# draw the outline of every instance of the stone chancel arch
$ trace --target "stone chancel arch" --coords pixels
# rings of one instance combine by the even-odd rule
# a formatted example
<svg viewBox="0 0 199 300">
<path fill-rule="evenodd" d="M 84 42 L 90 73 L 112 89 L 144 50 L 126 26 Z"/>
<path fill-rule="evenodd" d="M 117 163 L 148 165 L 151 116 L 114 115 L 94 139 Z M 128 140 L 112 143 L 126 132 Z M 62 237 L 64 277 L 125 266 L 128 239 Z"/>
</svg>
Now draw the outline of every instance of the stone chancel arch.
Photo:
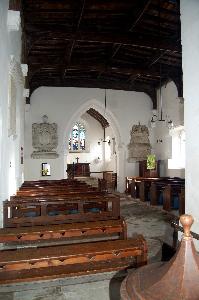
<svg viewBox="0 0 199 300">
<path fill-rule="evenodd" d="M 119 129 L 119 125 L 116 118 L 112 112 L 111 112 L 107 107 L 105 112 L 104 104 L 95 99 L 92 99 L 87 101 L 76 110 L 69 120 L 66 125 L 64 140 L 64 142 L 69 139 L 69 134 L 71 131 L 73 126 L 76 121 L 77 120 L 81 119 L 81 117 L 88 109 L 92 108 L 99 112 L 103 117 L 105 113 L 105 117 L 111 126 L 115 136 L 117 146 L 121 144 L 121 137 Z"/>
<path fill-rule="evenodd" d="M 124 150 L 121 141 L 121 137 L 119 129 L 119 125 L 117 120 L 113 113 L 107 107 L 105 111 L 104 103 L 103 105 L 100 101 L 99 101 L 95 99 L 91 99 L 87 101 L 77 109 L 68 121 L 65 128 L 63 144 L 64 146 L 64 154 L 65 166 L 66 164 L 66 159 L 68 151 L 68 144 L 67 142 L 69 138 L 70 133 L 73 127 L 73 126 L 77 120 L 81 120 L 81 116 L 85 113 L 91 108 L 95 110 L 100 114 L 107 120 L 110 125 L 111 129 L 112 129 L 115 140 L 115 148 L 117 155 L 117 159 L 116 166 L 117 164 L 118 186 L 118 190 L 124 191 L 124 182 L 123 178 L 125 177 L 124 172 Z"/>
</svg>

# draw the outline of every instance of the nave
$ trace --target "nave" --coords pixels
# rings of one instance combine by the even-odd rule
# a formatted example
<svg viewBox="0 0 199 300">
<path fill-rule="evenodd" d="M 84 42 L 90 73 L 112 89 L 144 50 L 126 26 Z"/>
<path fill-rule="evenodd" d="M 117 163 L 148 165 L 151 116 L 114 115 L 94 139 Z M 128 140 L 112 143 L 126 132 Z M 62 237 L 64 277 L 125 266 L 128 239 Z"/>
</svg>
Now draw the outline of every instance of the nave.
<svg viewBox="0 0 199 300">
<path fill-rule="evenodd" d="M 0 67 L 0 214 L 1 240 L 0 288 L 1 298 L 16 299 L 77 299 L 118 298 L 121 291 L 121 299 L 135 298 L 133 294 L 150 294 L 150 299 L 179 299 L 179 294 L 187 293 L 186 299 L 198 300 L 197 281 L 198 262 L 191 235 L 198 250 L 199 214 L 198 206 L 199 146 L 197 137 L 199 128 L 198 113 L 199 40 L 199 2 L 194 0 L 138 0 L 132 1 L 66 0 L 62 1 L 40 0 L 0 0 Z M 99 189 L 82 186 L 63 187 L 63 183 L 75 176 L 97 176 L 100 181 Z M 163 271 L 158 272 L 151 264 L 155 257 L 167 259 L 172 255 L 181 237 L 182 226 L 177 225 L 180 217 L 185 231 L 183 240 L 177 256 L 172 258 Z M 124 281 L 120 291 L 120 283 L 124 276 L 118 280 L 115 274 L 132 264 L 138 269 Z M 107 171 L 115 179 L 107 184 L 102 180 Z M 26 186 L 33 180 L 39 187 L 39 191 Z M 149 169 L 143 170 L 151 176 L 140 174 L 149 158 Z M 185 212 L 193 216 L 194 220 L 191 234 L 190 227 L 193 221 L 190 216 L 181 217 Z M 166 272 L 171 270 L 163 283 L 160 279 Z M 49 187 L 39 185 L 50 178 Z M 53 180 L 60 180 L 59 188 L 55 188 Z M 137 266 L 148 263 L 143 269 Z M 177 222 L 171 226 L 172 217 Z M 143 236 L 137 237 L 133 234 L 138 233 Z"/>
<path fill-rule="evenodd" d="M 174 211 L 169 212 L 162 209 L 162 206 L 151 206 L 149 202 L 143 202 L 126 194 L 101 192 L 82 181 L 74 180 L 25 182 L 14 197 L 10 198 L 10 217 L 4 224 L 5 228 L 0 230 L 1 249 L 0 260 L 2 266 L 1 273 L 0 299 L 7 297 L 11 299 L 45 299 L 47 294 L 49 299 L 92 299 L 94 290 L 96 300 L 103 296 L 103 299 L 120 299 L 120 284 L 128 273 L 124 270 L 131 265 L 135 267 L 171 258 L 174 253 L 173 248 L 174 243 L 171 222 L 177 220 L 178 212 Z M 44 215 L 38 210 L 39 200 L 50 206 L 45 211 Z M 136 264 L 136 257 L 135 246 L 143 252 Z M 125 261 L 119 258 L 128 248 L 128 254 L 124 253 Z M 110 200 L 114 208 L 103 204 Z M 59 261 L 60 257 L 63 265 L 60 273 Z M 49 257 L 47 265 L 44 263 L 45 255 Z M 40 274 L 34 272 L 34 268 L 40 272 Z M 79 202 L 82 208 L 78 211 Z M 100 250 L 104 258 L 100 258 Z M 91 255 L 91 263 L 87 259 Z M 24 290 L 28 290 L 28 298 Z M 11 219 L 16 222 L 7 222 Z M 52 254 L 54 259 L 49 260 Z M 92 253 L 88 252 L 89 246 Z M 67 268 L 69 263 L 72 268 Z M 85 222 L 82 222 L 82 214 Z M 78 251 L 74 244 L 78 245 Z M 117 253 L 115 259 L 113 253 Z M 37 203 L 34 208 L 33 202 Z M 81 196 L 78 195 L 81 189 Z M 124 243 L 120 245 L 123 239 Z M 95 265 L 93 269 L 91 264 Z"/>
</svg>

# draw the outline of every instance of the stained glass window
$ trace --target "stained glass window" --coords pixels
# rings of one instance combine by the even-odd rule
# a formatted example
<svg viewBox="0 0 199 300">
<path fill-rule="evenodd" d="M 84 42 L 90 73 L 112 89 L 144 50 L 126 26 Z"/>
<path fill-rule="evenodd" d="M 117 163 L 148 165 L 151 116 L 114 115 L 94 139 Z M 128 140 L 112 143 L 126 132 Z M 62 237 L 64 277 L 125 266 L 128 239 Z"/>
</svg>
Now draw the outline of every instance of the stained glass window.
<svg viewBox="0 0 199 300">
<path fill-rule="evenodd" d="M 85 150 L 85 133 L 86 131 L 84 127 L 81 123 L 76 123 L 73 128 L 69 138 L 69 151 L 81 151 Z"/>
</svg>

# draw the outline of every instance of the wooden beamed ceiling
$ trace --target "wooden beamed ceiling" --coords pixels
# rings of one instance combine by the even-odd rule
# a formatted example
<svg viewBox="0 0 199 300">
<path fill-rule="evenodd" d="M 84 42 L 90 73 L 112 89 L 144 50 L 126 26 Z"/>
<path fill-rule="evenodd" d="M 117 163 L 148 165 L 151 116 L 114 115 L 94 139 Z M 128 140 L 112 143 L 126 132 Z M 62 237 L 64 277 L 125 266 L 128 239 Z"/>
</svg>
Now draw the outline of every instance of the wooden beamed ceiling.
<svg viewBox="0 0 199 300">
<path fill-rule="evenodd" d="M 156 106 L 156 90 L 160 84 L 172 80 L 177 84 L 179 96 L 182 96 L 182 80 L 180 22 L 180 15 L 179 0 L 108 0 L 52 0 L 21 0 L 23 32 L 23 62 L 28 64 L 29 68 L 27 83 L 32 93 L 35 89 L 41 86 L 61 86 L 106 88 L 139 91 L 147 93 L 152 98 L 154 109 Z"/>
</svg>

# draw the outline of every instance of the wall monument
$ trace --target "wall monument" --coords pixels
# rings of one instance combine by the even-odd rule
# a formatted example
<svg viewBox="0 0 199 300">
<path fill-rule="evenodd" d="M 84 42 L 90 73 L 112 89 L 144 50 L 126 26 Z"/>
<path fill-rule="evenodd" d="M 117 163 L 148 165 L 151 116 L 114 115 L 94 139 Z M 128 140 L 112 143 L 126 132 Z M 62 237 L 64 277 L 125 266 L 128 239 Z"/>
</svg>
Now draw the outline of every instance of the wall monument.
<svg viewBox="0 0 199 300">
<path fill-rule="evenodd" d="M 43 123 L 33 123 L 32 126 L 32 147 L 36 149 L 31 155 L 32 158 L 40 159 L 41 158 L 48 158 L 53 159 L 58 157 L 59 156 L 54 149 L 56 149 L 58 145 L 57 125 L 56 123 L 52 123 L 52 124 L 48 123 L 48 117 L 49 116 L 45 115 L 42 117 Z"/>
</svg>

